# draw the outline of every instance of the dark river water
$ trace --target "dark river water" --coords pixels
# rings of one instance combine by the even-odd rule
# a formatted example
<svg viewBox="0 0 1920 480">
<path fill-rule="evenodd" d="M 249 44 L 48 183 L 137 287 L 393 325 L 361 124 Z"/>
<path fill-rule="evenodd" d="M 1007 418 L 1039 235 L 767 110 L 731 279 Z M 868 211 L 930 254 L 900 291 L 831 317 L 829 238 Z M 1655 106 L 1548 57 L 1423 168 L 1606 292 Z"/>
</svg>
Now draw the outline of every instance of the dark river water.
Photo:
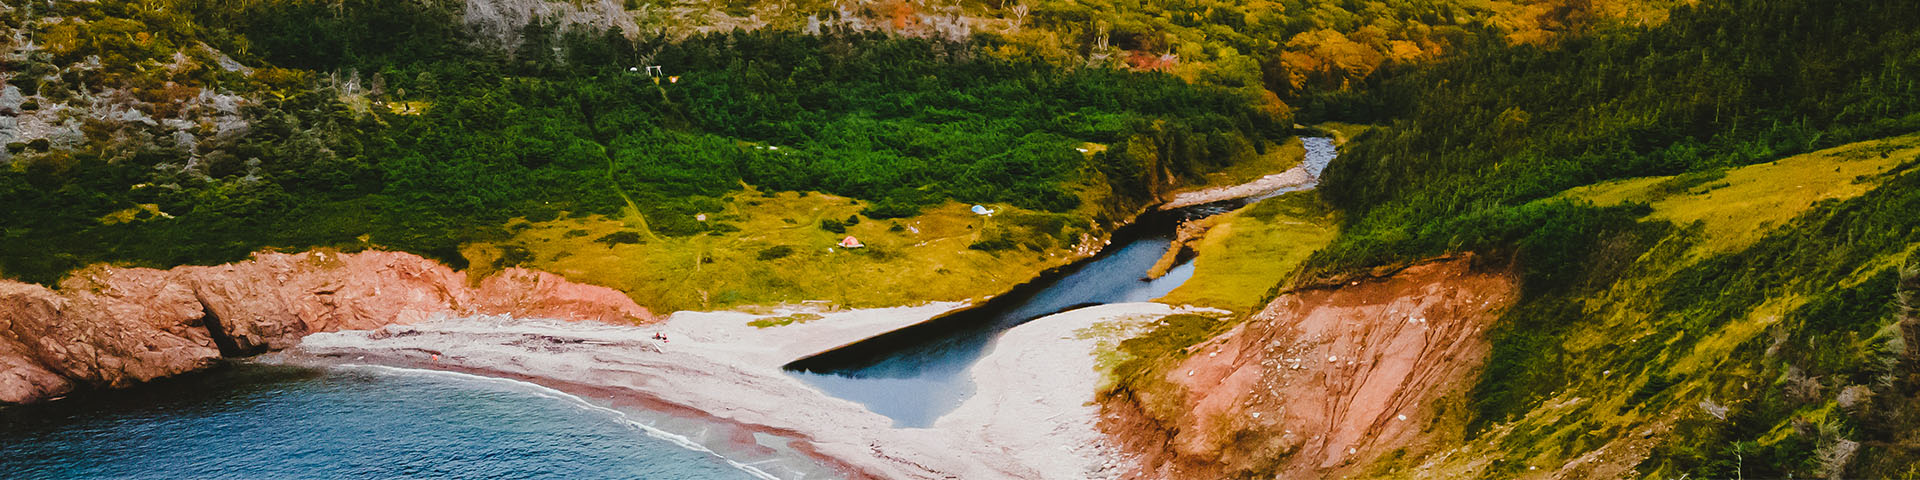
<svg viewBox="0 0 1920 480">
<path fill-rule="evenodd" d="M 930 427 L 936 418 L 955 408 L 974 392 L 969 368 L 990 350 L 991 343 L 1003 331 L 1031 319 L 1086 305 L 1147 301 L 1163 296 L 1192 276 L 1192 264 L 1182 264 L 1157 280 L 1144 280 L 1144 275 L 1168 249 L 1172 238 L 1169 231 L 1162 235 L 1150 235 L 1110 246 L 1101 256 L 1063 277 L 1032 290 L 1007 294 L 1016 301 L 989 305 L 985 309 L 957 314 L 967 319 L 959 328 L 925 330 L 927 337 L 905 340 L 894 349 L 836 362 L 800 362 L 793 367 L 804 381 L 833 395 L 861 403 L 873 411 L 890 417 L 901 427 Z"/>
</svg>

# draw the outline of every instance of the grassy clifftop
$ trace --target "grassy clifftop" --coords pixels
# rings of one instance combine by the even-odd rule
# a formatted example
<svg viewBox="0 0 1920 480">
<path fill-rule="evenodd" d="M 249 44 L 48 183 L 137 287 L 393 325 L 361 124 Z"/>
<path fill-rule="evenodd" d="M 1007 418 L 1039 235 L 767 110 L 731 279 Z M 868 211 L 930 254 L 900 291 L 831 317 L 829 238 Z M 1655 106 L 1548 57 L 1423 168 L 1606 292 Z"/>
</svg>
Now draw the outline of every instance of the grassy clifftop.
<svg viewBox="0 0 1920 480">
<path fill-rule="evenodd" d="M 1724 172 L 1724 177 L 1680 176 L 1649 178 L 1574 190 L 1570 197 L 1651 204 L 1639 221 L 1599 231 L 1582 270 L 1564 286 L 1531 295 L 1506 316 L 1494 334 L 1495 352 L 1476 392 L 1478 435 L 1466 444 L 1468 449 L 1500 460 L 1493 463 L 1456 456 L 1443 469 L 1456 475 L 1519 474 L 1524 466 L 1565 466 L 1568 478 L 1631 471 L 1657 477 L 1897 476 L 1911 473 L 1912 459 L 1885 439 L 1905 435 L 1917 426 L 1877 402 L 1912 397 L 1914 385 L 1907 378 L 1917 364 L 1898 352 L 1909 340 L 1892 308 L 1902 268 L 1920 242 L 1920 220 L 1910 214 L 1920 203 L 1920 136 L 1859 143 Z"/>
</svg>

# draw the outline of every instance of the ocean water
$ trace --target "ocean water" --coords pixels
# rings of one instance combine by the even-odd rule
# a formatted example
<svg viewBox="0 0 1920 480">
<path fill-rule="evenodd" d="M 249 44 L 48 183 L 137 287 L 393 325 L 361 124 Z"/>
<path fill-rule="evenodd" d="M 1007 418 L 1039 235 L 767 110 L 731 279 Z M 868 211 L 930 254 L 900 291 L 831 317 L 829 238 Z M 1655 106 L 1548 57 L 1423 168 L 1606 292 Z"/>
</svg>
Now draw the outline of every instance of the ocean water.
<svg viewBox="0 0 1920 480">
<path fill-rule="evenodd" d="M 127 390 L 103 392 L 47 404 L 0 410 L 0 479 L 739 479 L 776 478 L 763 470 L 731 461 L 685 438 L 653 428 L 623 412 L 553 390 L 522 382 L 453 373 L 354 365 L 319 368 L 242 364 L 213 372 Z"/>
</svg>

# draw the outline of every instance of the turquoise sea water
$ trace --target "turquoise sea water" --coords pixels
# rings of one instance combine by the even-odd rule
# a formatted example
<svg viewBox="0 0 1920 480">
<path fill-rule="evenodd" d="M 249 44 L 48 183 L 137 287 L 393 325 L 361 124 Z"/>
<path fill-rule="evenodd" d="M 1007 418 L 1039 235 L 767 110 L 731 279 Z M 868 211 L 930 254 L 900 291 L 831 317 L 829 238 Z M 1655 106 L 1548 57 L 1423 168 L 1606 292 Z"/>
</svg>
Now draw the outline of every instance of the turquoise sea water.
<svg viewBox="0 0 1920 480">
<path fill-rule="evenodd" d="M 761 469 L 734 463 L 682 437 L 653 429 L 625 413 L 533 384 L 461 374 L 366 366 L 312 368 L 262 365 L 239 365 L 209 373 L 128 390 L 104 392 L 48 404 L 0 410 L 0 478 L 19 479 L 601 479 L 738 479 L 771 478 Z"/>
</svg>

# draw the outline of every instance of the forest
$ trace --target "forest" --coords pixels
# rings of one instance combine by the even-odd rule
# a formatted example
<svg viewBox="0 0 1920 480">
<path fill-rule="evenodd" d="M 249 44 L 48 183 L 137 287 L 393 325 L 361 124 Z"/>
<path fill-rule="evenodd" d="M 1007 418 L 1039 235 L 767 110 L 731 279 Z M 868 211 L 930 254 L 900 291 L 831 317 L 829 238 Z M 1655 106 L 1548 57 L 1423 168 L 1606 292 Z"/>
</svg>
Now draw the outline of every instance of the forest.
<svg viewBox="0 0 1920 480">
<path fill-rule="evenodd" d="M 1613 179 L 1722 169 L 1861 140 L 1920 130 L 1920 56 L 1920 32 L 1901 19 L 1920 17 L 1920 6 L 1907 2 L 1770 0 L 1709 3 L 1675 10 L 1670 22 L 1657 27 L 1612 30 L 1567 41 L 1551 49 L 1522 45 L 1471 52 L 1422 68 L 1379 78 L 1373 102 L 1391 107 L 1373 114 L 1387 124 L 1359 142 L 1328 170 L 1322 190 L 1329 201 L 1350 213 L 1341 239 L 1316 257 L 1316 268 L 1327 271 L 1408 260 L 1450 251 L 1529 243 L 1520 236 L 1579 223 L 1569 212 L 1526 205 L 1572 187 Z M 1535 263 L 1543 271 L 1562 266 Z"/>
<path fill-rule="evenodd" d="M 125 83 L 153 117 L 201 89 L 230 89 L 263 98 L 236 113 L 248 126 L 243 136 L 207 131 L 189 144 L 139 128 L 94 124 L 82 149 L 50 149 L 14 144 L 13 168 L 0 173 L 0 202 L 32 213 L 5 218 L 1 272 L 48 283 L 77 266 L 103 261 L 155 266 L 233 261 L 263 247 L 386 247 L 421 252 L 458 265 L 460 244 L 497 236 L 506 218 L 616 212 L 629 203 L 650 220 L 651 234 L 686 235 L 724 225 L 686 221 L 744 183 L 772 190 L 820 191 L 872 202 L 867 216 L 904 217 L 937 202 L 999 203 L 1061 213 L 1081 207 L 1080 184 L 1112 183 L 1128 202 L 1144 202 L 1166 171 L 1185 176 L 1256 154 L 1289 130 L 1290 120 L 1262 111 L 1234 91 L 1186 83 L 1164 73 L 1062 68 L 1047 63 L 981 55 L 987 44 L 850 32 L 815 36 L 773 30 L 708 34 L 676 41 L 528 24 L 527 42 L 510 52 L 483 49 L 461 29 L 416 29 L 397 39 L 382 37 L 380 25 L 459 25 L 451 9 L 409 2 L 260 3 L 237 10 L 215 1 L 171 11 L 142 10 L 132 2 L 57 4 L 145 36 L 132 43 L 115 31 L 39 24 L 47 48 L 10 68 L 47 72 L 97 54 L 110 68 L 69 72 L 21 89 L 52 99 L 118 94 L 100 86 Z M 175 47 L 201 41 L 263 67 L 246 77 L 212 66 L 213 58 L 182 69 L 135 69 L 165 61 Z M 659 64 L 663 79 L 636 69 Z M 100 221 L 119 212 L 129 221 Z"/>
<path fill-rule="evenodd" d="M 1310 260 L 1301 284 L 1452 253 L 1471 252 L 1519 265 L 1524 297 L 1493 329 L 1493 354 L 1472 392 L 1471 441 L 1490 442 L 1511 459 L 1559 449 L 1586 452 L 1664 417 L 1682 419 L 1636 471 L 1663 478 L 1788 478 L 1835 474 L 1879 479 L 1913 474 L 1914 454 L 1900 444 L 1919 423 L 1893 405 L 1916 399 L 1915 356 L 1898 354 L 1907 336 L 1894 332 L 1896 283 L 1920 274 L 1912 260 L 1898 264 L 1920 239 L 1920 190 L 1910 161 L 1885 176 L 1853 178 L 1854 183 L 1886 182 L 1858 199 L 1820 202 L 1785 224 L 1755 224 L 1757 243 L 1727 246 L 1708 225 L 1655 221 L 1647 200 L 1604 206 L 1567 197 L 1568 189 L 1632 177 L 1673 176 L 1654 187 L 1662 195 L 1712 195 L 1730 170 L 1823 148 L 1920 132 L 1920 32 L 1904 19 L 1920 18 L 1920 6 L 1911 2 L 1760 0 L 1710 2 L 1674 10 L 1669 22 L 1655 27 L 1613 29 L 1543 47 L 1521 44 L 1470 52 L 1422 67 L 1374 77 L 1369 98 L 1343 110 L 1384 124 L 1357 138 L 1325 175 L 1321 194 L 1346 214 L 1340 237 Z M 1568 394 L 1597 400 L 1574 413 L 1542 413 Z M 1763 334 L 1741 337 L 1742 322 L 1757 316 L 1780 320 Z M 1842 398 L 1846 384 L 1875 396 L 1872 408 Z M 1704 367 L 1687 358 L 1703 351 L 1727 351 Z M 1763 194 L 1792 197 L 1793 179 L 1775 179 L 1784 188 Z M 1626 390 L 1595 378 L 1623 373 Z M 1520 463 L 1506 463 L 1502 475 L 1520 475 Z M 1490 435 L 1500 424 L 1522 433 Z M 1596 335 L 1614 340 L 1592 347 Z"/>
<path fill-rule="evenodd" d="M 1848 473 L 1879 478 L 1916 475 L 1920 352 L 1902 339 L 1920 293 L 1920 165 L 1888 159 L 1901 145 L 1871 143 L 1920 131 L 1920 2 L 1892 0 L 1510 1 L 958 1 L 953 14 L 981 20 L 960 36 L 929 34 L 917 14 L 941 9 L 910 2 L 873 4 L 885 28 L 798 28 L 805 20 L 842 15 L 820 1 L 787 9 L 766 28 L 619 31 L 544 20 L 525 24 L 502 46 L 469 27 L 457 2 L 356 0 L 32 2 L 0 11 L 0 25 L 31 42 L 8 40 L 0 105 L 21 141 L 8 143 L 0 179 L 0 276 L 48 284 L 95 262 L 155 267 L 235 261 L 261 249 L 400 249 L 464 267 L 462 246 L 510 238 L 509 220 L 601 215 L 639 220 L 609 245 L 737 228 L 724 221 L 694 221 L 740 191 L 825 192 L 863 204 L 857 216 L 818 223 L 828 233 L 865 219 L 905 218 L 950 202 L 998 204 L 1036 212 L 1047 224 L 1117 224 L 1182 181 L 1258 156 L 1301 126 L 1333 121 L 1372 125 L 1344 145 L 1317 188 L 1340 232 L 1268 296 L 1463 253 L 1517 270 L 1519 301 L 1490 330 L 1486 369 L 1464 392 L 1466 443 L 1506 461 L 1594 451 L 1658 421 L 1667 433 L 1637 471 L 1666 478 L 1807 477 L 1830 472 L 1834 445 L 1860 449 Z M 1808 201 L 1805 210 L 1743 227 L 1751 242 L 1726 241 L 1708 220 L 1670 221 L 1670 197 L 1715 204 L 1731 173 L 1839 146 L 1869 143 L 1843 161 L 1886 161 L 1884 172 L 1841 180 L 1858 195 Z M 1177 316 L 1164 332 L 1127 345 L 1126 373 L 1178 356 L 1225 326 Z M 1649 181 L 1652 195 L 1599 203 L 1579 192 Z M 731 2 L 711 16 L 745 17 L 779 2 Z M 1571 395 L 1586 399 L 1571 414 L 1545 406 Z M 795 255 L 785 245 L 756 251 L 761 262 Z M 1007 233 L 974 249 L 1015 249 Z M 1792 179 L 1774 179 L 1778 195 L 1791 196 Z M 1516 460 L 1489 473 L 1523 475 Z"/>
</svg>

